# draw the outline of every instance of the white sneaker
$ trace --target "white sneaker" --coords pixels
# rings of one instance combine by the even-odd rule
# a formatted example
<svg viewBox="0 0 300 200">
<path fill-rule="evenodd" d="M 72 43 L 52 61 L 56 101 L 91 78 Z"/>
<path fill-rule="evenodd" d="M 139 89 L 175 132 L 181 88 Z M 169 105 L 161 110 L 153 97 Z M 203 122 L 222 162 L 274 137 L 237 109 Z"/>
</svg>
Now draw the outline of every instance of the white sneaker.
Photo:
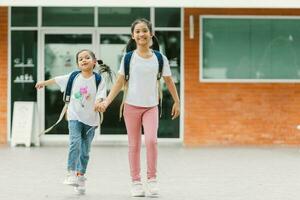
<svg viewBox="0 0 300 200">
<path fill-rule="evenodd" d="M 147 182 L 147 196 L 154 197 L 158 197 L 159 195 L 159 191 L 157 181 L 154 177 L 153 179 L 149 179 Z"/>
<path fill-rule="evenodd" d="M 75 171 L 68 171 L 68 172 L 64 181 L 63 184 L 67 185 L 76 186 L 78 185 L 77 178 Z"/>
<path fill-rule="evenodd" d="M 85 194 L 86 190 L 85 184 L 86 178 L 83 176 L 79 176 L 77 177 L 78 185 L 74 187 L 75 192 L 79 195 L 81 195 Z"/>
<path fill-rule="evenodd" d="M 134 197 L 143 197 L 145 196 L 145 192 L 143 186 L 143 184 L 139 181 L 134 181 L 133 183 L 132 181 L 131 192 L 131 196 Z"/>
</svg>

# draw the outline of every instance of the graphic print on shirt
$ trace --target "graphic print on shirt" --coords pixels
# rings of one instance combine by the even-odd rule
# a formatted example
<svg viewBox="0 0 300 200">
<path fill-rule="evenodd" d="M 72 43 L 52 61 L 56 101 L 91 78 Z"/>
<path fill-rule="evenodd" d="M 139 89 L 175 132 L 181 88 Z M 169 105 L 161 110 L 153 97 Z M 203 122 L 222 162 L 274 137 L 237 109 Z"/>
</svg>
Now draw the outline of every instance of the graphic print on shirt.
<svg viewBox="0 0 300 200">
<path fill-rule="evenodd" d="M 83 87 L 80 87 L 80 90 L 77 92 L 75 92 L 74 96 L 77 101 L 79 102 L 82 107 L 84 107 L 85 103 L 89 100 L 90 96 L 89 90 L 87 86 Z"/>
</svg>

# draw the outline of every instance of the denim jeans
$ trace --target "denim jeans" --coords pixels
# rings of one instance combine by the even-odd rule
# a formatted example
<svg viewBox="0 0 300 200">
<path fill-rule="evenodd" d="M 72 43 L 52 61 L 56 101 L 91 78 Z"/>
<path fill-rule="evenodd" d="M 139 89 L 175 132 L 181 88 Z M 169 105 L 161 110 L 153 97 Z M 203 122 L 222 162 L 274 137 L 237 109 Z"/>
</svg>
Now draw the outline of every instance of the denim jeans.
<svg viewBox="0 0 300 200">
<path fill-rule="evenodd" d="M 67 166 L 68 164 L 68 170 L 72 170 L 84 174 L 86 173 L 86 170 L 89 159 L 89 154 L 92 141 L 94 137 L 95 131 L 95 127 L 90 126 L 76 120 L 70 120 L 69 122 L 68 120 L 69 134 L 69 148 L 68 161 Z"/>
</svg>

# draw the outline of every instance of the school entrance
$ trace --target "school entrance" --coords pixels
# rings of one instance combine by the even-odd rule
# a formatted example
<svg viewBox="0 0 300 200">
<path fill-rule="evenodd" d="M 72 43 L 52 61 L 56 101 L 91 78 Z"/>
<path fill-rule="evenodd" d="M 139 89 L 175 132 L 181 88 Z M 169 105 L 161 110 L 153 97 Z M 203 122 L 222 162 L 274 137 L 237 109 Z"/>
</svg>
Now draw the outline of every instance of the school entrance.
<svg viewBox="0 0 300 200">
<path fill-rule="evenodd" d="M 56 76 L 67 74 L 77 69 L 76 58 L 76 53 L 82 49 L 91 49 L 95 54 L 97 58 L 103 60 L 105 64 L 109 65 L 116 76 L 117 74 L 124 51 L 125 46 L 130 37 L 130 30 L 127 28 L 92 30 L 88 29 L 79 29 L 55 29 L 42 30 L 40 36 L 40 62 L 42 67 L 38 68 L 38 80 L 45 80 L 53 78 Z M 40 126 L 44 129 L 49 127 L 56 122 L 64 105 L 62 93 L 57 85 L 51 85 L 38 92 L 37 96 L 40 113 Z M 104 114 L 104 120 L 102 126 L 96 130 L 97 135 L 95 140 L 125 141 L 127 139 L 125 126 L 123 118 L 119 121 L 119 110 L 123 95 L 121 91 Z M 167 89 L 165 84 L 163 84 L 163 106 L 162 117 L 160 121 L 159 138 L 166 138 L 175 141 L 179 139 L 179 119 L 171 120 L 170 115 L 173 101 Z M 68 138 L 68 128 L 67 121 L 63 120 L 47 134 L 43 136 L 42 140 L 46 142 L 49 140 L 61 140 Z M 109 92 L 112 84 L 107 81 L 107 92 Z M 176 84 L 179 92 L 179 85 Z M 174 60 L 171 64 L 175 65 Z M 175 75 L 178 76 L 177 72 Z"/>
<path fill-rule="evenodd" d="M 50 86 L 37 92 L 34 88 L 36 81 L 49 79 L 59 75 L 63 75 L 77 69 L 75 54 L 82 49 L 89 49 L 95 52 L 96 57 L 104 61 L 117 74 L 125 46 L 130 37 L 130 25 L 135 19 L 143 17 L 150 20 L 153 24 L 153 30 L 159 41 L 161 51 L 169 60 L 173 78 L 179 94 L 181 94 L 181 75 L 183 52 L 183 14 L 181 8 L 161 8 L 147 7 L 143 8 L 113 7 L 14 7 L 10 8 L 11 22 L 9 29 L 11 41 L 10 64 L 11 73 L 10 78 L 10 91 L 11 101 L 9 106 L 10 118 L 12 119 L 14 101 L 36 101 L 38 105 L 40 130 L 44 130 L 56 122 L 64 105 L 62 99 L 63 95 L 57 86 Z M 96 140 L 103 141 L 107 140 L 118 141 L 127 141 L 125 125 L 123 119 L 119 122 L 119 108 L 122 98 L 122 91 L 105 113 L 101 130 L 97 130 Z M 173 101 L 163 82 L 163 103 L 158 136 L 160 140 L 182 142 L 182 123 L 181 119 L 171 120 L 171 110 Z M 50 132 L 42 136 L 41 141 L 68 141 L 68 129 L 66 121 L 62 121 Z M 111 85 L 107 86 L 108 93 Z M 11 128 L 11 119 L 9 123 Z"/>
</svg>

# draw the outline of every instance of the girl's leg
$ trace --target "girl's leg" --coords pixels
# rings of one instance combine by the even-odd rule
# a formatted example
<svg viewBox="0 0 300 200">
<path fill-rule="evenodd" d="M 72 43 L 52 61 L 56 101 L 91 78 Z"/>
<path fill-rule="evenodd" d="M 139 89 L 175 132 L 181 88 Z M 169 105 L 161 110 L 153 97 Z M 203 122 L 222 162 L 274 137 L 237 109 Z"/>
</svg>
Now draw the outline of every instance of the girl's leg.
<svg viewBox="0 0 300 200">
<path fill-rule="evenodd" d="M 158 121 L 158 107 L 156 106 L 152 108 L 151 108 L 144 113 L 142 119 L 142 124 L 143 122 L 145 140 L 147 156 L 147 178 L 149 179 L 156 178 L 157 164 L 157 141 Z"/>
<path fill-rule="evenodd" d="M 142 113 L 140 108 L 126 104 L 124 106 L 124 118 L 126 126 L 128 138 L 129 151 L 128 153 L 130 168 L 130 172 L 132 180 L 133 181 L 139 181 L 141 180 L 140 175 L 140 159 L 141 139 L 141 113 Z"/>
<path fill-rule="evenodd" d="M 77 172 L 81 174 L 79 175 L 84 175 L 86 172 L 86 170 L 88 163 L 90 157 L 89 156 L 91 144 L 94 137 L 95 131 L 95 127 L 93 127 L 83 124 L 83 128 L 84 127 L 81 135 L 82 139 L 81 142 L 81 147 L 79 161 L 77 165 Z"/>
<path fill-rule="evenodd" d="M 68 168 L 69 172 L 70 170 L 74 171 L 76 170 L 76 166 L 78 162 L 79 155 L 80 149 L 81 137 L 82 127 L 79 121 L 74 120 L 70 120 L 68 123 L 69 131 L 69 146 L 68 161 L 67 166 L 68 164 Z"/>
</svg>

